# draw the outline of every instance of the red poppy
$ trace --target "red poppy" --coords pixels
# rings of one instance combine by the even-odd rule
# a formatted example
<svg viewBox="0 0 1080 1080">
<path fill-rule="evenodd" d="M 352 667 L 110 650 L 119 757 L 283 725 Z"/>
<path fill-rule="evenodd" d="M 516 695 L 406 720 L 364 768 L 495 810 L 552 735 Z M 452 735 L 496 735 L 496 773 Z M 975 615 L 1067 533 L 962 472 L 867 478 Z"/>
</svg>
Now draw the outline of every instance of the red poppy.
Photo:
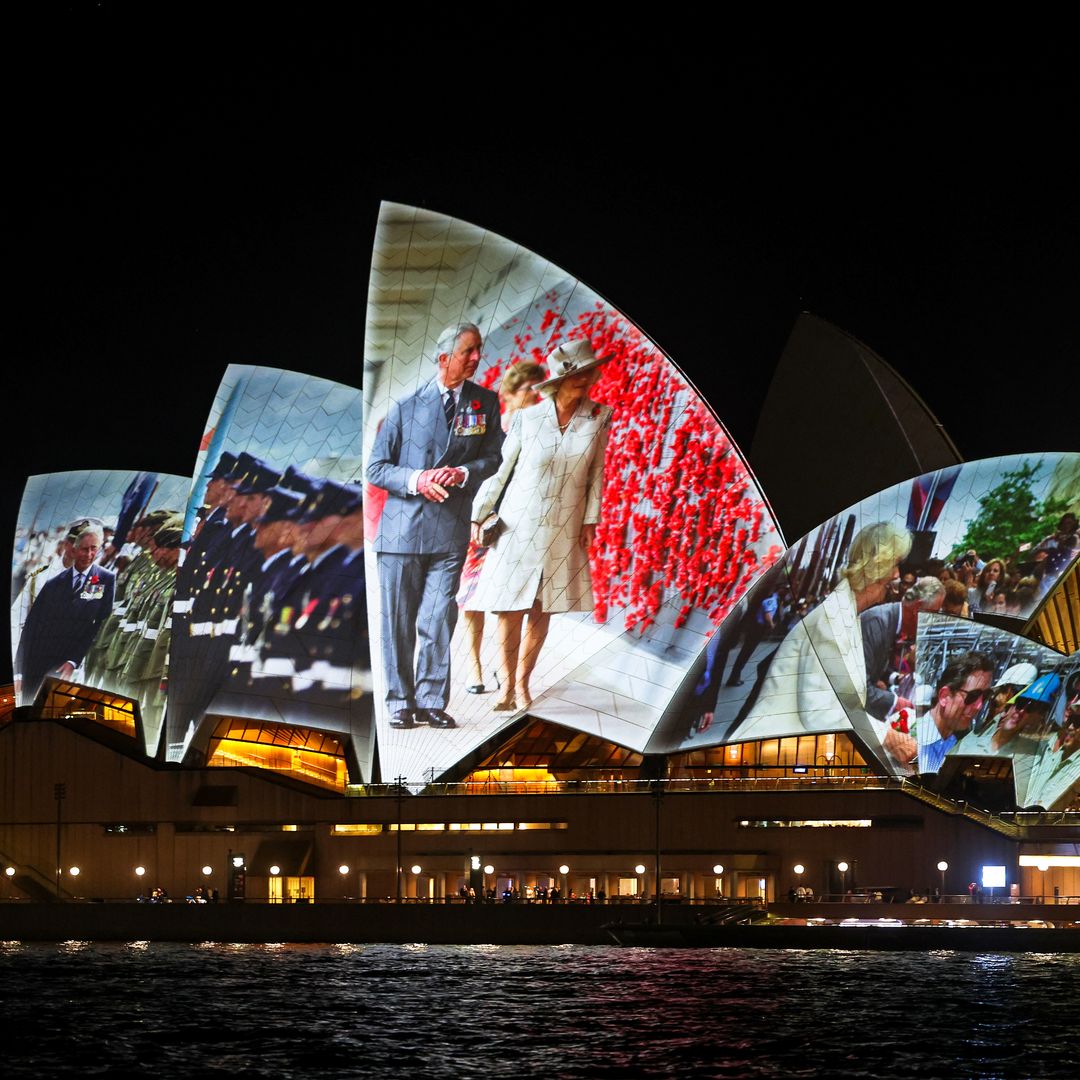
<svg viewBox="0 0 1080 1080">
<path fill-rule="evenodd" d="M 471 401 L 471 410 L 476 411 L 481 410 L 481 403 L 479 399 L 475 399 Z"/>
</svg>

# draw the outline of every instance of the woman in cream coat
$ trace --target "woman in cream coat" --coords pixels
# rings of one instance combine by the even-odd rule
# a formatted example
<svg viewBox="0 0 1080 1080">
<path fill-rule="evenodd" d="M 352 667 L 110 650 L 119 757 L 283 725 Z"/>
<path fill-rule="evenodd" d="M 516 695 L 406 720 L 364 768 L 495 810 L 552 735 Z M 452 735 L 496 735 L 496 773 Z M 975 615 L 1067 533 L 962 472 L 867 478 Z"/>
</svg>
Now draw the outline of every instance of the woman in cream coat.
<svg viewBox="0 0 1080 1080">
<path fill-rule="evenodd" d="M 497 612 L 499 641 L 506 681 L 504 698 L 494 706 L 496 711 L 512 711 L 531 702 L 529 680 L 546 637 L 551 613 L 591 611 L 594 606 L 589 556 L 600 514 L 605 451 L 612 410 L 589 399 L 589 391 L 599 378 L 605 358 L 597 358 L 587 340 L 564 343 L 546 359 L 553 376 L 535 387 L 546 399 L 539 405 L 516 412 L 503 447 L 500 469 L 482 485 L 472 506 L 473 537 L 479 541 L 480 525 L 496 509 L 503 530 L 485 559 L 477 586 L 465 609 Z M 530 616 L 523 650 L 520 644 L 525 614 Z"/>
</svg>

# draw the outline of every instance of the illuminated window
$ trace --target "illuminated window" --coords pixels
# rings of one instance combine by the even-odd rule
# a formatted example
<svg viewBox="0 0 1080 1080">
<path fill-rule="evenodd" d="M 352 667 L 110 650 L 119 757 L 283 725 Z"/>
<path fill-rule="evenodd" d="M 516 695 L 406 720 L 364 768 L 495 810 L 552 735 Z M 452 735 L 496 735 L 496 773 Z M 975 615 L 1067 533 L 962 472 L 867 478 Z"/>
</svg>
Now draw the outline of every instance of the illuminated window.
<svg viewBox="0 0 1080 1080">
<path fill-rule="evenodd" d="M 739 821 L 739 828 L 868 828 L 872 826 L 872 819 L 766 819 L 748 820 L 744 819 Z"/>
<path fill-rule="evenodd" d="M 211 767 L 248 766 L 281 772 L 316 785 L 343 792 L 348 778 L 342 744 L 338 739 L 317 730 L 240 718 L 224 718 L 218 725 L 210 744 L 207 764 Z"/>
<path fill-rule="evenodd" d="M 385 827 L 381 824 L 338 824 L 331 827 L 331 835 L 338 836 L 368 836 L 380 834 Z"/>
</svg>

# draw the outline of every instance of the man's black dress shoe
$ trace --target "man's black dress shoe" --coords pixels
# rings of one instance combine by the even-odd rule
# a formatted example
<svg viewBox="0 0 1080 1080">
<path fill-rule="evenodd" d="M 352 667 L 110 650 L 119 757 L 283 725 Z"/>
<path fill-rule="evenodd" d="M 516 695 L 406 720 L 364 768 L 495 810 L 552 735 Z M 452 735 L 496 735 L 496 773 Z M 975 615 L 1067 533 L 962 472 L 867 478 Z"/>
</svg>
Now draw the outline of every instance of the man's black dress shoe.
<svg viewBox="0 0 1080 1080">
<path fill-rule="evenodd" d="M 456 721 L 445 710 L 439 709 L 420 710 L 425 713 L 429 726 L 436 728 L 451 729 L 457 727 Z"/>
<path fill-rule="evenodd" d="M 389 721 L 389 726 L 392 728 L 405 729 L 414 727 L 417 719 L 417 710 L 405 708 L 397 711 Z"/>
</svg>

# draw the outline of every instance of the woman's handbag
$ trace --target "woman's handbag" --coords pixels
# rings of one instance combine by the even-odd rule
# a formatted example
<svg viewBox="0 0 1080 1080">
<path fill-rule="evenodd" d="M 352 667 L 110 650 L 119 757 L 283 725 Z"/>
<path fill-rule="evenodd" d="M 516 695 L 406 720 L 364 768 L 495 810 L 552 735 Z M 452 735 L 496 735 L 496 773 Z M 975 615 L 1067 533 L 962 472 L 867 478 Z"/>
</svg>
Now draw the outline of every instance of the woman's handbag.
<svg viewBox="0 0 1080 1080">
<path fill-rule="evenodd" d="M 492 511 L 480 525 L 480 538 L 479 543 L 481 547 L 493 547 L 505 528 L 505 524 L 500 517 L 497 511 Z"/>
</svg>

